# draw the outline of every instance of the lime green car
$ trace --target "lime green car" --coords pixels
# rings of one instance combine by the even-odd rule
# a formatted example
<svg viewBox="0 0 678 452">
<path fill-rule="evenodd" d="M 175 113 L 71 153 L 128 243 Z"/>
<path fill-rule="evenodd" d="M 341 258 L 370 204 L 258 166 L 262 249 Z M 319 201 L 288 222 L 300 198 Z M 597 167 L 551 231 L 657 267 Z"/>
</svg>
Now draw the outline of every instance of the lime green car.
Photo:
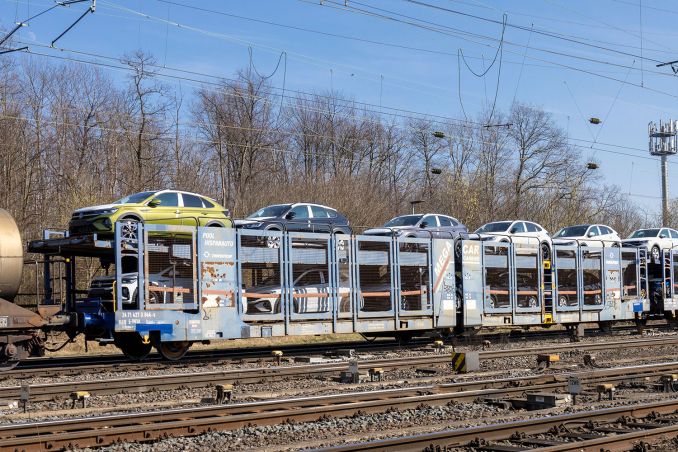
<svg viewBox="0 0 678 452">
<path fill-rule="evenodd" d="M 161 190 L 157 191 L 145 191 L 122 198 L 110 204 L 87 207 L 75 210 L 69 223 L 69 232 L 71 236 L 96 233 L 100 235 L 112 235 L 115 222 L 120 221 L 126 222 L 122 234 L 132 239 L 136 231 L 136 222 L 194 226 L 223 227 L 232 227 L 232 222 L 228 211 L 212 199 L 193 193 L 171 190 Z"/>
</svg>

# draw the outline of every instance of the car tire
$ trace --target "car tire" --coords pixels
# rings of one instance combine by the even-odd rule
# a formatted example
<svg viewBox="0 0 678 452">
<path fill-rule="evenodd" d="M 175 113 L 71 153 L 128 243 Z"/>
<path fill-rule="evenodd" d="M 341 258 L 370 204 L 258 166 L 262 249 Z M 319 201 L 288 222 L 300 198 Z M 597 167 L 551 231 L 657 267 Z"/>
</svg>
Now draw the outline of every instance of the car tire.
<svg viewBox="0 0 678 452">
<path fill-rule="evenodd" d="M 266 238 L 265 236 L 266 247 L 270 249 L 279 249 L 281 245 L 281 237 L 271 236 L 267 236 Z M 276 228 L 270 228 L 266 230 L 269 231 L 281 232 L 280 229 Z"/>
<path fill-rule="evenodd" d="M 551 247 L 545 242 L 540 243 L 540 248 L 542 255 L 543 260 L 550 260 L 551 258 Z"/>
<path fill-rule="evenodd" d="M 655 245 L 651 248 L 650 255 L 653 263 L 657 264 L 660 263 L 661 252 L 659 246 Z"/>
<path fill-rule="evenodd" d="M 138 223 L 143 223 L 143 221 L 138 217 L 131 215 L 125 215 L 117 221 L 122 223 L 121 228 L 120 234 L 122 239 L 131 240 L 138 240 L 138 233 L 137 235 L 138 228 Z"/>
</svg>

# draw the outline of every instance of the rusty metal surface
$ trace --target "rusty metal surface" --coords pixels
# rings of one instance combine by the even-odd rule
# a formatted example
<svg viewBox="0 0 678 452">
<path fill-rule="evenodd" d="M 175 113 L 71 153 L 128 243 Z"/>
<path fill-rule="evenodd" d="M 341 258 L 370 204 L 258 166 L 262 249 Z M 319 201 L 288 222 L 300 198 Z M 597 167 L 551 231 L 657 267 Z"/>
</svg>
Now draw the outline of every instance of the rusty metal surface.
<svg viewBox="0 0 678 452">
<path fill-rule="evenodd" d="M 22 330 L 34 330 L 41 327 L 45 324 L 45 320 L 39 315 L 32 311 L 17 305 L 9 301 L 0 298 L 0 332 Z"/>
<path fill-rule="evenodd" d="M 553 376 L 538 376 L 533 380 L 525 379 L 526 385 L 517 387 L 507 379 L 494 381 L 507 387 L 494 388 L 487 382 L 475 382 L 359 392 L 211 406 L 103 416 L 0 426 L 0 450 L 39 450 L 72 447 L 102 446 L 117 441 L 151 441 L 170 435 L 193 436 L 213 430 L 229 430 L 253 424 L 270 425 L 291 420 L 299 422 L 312 421 L 325 416 L 349 416 L 358 412 L 371 413 L 383 412 L 392 408 L 405 409 L 426 405 L 443 405 L 453 401 L 471 401 L 483 396 L 514 396 L 527 391 L 538 391 L 567 385 Z M 597 370 L 581 374 L 586 385 L 594 385 L 604 378 L 614 381 L 613 373 L 619 379 L 643 379 L 649 375 L 657 376 L 678 363 L 668 363 L 660 365 L 635 366 L 630 368 Z M 670 401 L 583 413 L 586 419 L 606 419 L 624 414 L 643 415 L 653 411 L 664 413 L 676 410 L 678 402 Z M 435 444 L 455 444 L 475 438 L 481 430 L 469 429 L 438 437 L 441 441 Z M 536 431 L 556 425 L 571 417 L 555 416 L 542 421 L 529 420 L 514 424 Z M 489 426 L 487 439 L 499 438 L 507 432 L 514 433 L 516 426 Z M 389 446 L 397 445 L 399 440 L 390 440 Z M 365 450 L 390 450 L 382 448 L 372 449 L 368 446 Z M 483 385 L 489 385 L 490 389 L 482 389 Z M 542 383 L 541 378 L 551 382 Z M 339 450 L 361 450 L 353 448 Z"/>
<path fill-rule="evenodd" d="M 9 213 L 5 209 L 0 209 L 0 297 L 11 301 L 17 294 L 20 286 L 23 267 L 23 247 L 20 234 L 17 225 Z"/>
</svg>

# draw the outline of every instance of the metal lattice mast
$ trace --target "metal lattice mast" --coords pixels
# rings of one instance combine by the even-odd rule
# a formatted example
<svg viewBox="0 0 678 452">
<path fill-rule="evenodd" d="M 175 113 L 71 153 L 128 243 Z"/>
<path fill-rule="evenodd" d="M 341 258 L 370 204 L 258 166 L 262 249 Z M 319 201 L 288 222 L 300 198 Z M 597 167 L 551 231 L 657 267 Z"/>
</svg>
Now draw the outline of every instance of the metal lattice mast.
<svg viewBox="0 0 678 452">
<path fill-rule="evenodd" d="M 668 156 L 676 154 L 678 149 L 677 144 L 678 121 L 671 120 L 664 122 L 660 120 L 659 123 L 650 122 L 648 126 L 649 144 L 649 149 L 650 155 L 661 157 L 661 168 L 662 214 L 662 218 L 663 226 L 668 225 L 669 216 L 668 201 L 669 196 L 668 185 Z"/>
</svg>

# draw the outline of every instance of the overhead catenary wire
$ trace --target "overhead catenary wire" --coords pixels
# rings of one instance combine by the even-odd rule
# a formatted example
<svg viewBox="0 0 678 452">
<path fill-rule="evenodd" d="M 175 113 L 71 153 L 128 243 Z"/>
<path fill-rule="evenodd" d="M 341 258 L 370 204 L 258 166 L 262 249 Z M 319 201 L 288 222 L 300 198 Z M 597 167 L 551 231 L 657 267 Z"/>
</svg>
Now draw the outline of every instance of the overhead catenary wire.
<svg viewBox="0 0 678 452">
<path fill-rule="evenodd" d="M 390 114 L 396 117 L 407 119 L 412 117 L 403 115 L 408 114 L 425 115 L 420 118 L 437 124 L 448 125 L 458 122 L 466 126 L 468 125 L 480 127 L 484 127 L 484 123 L 470 121 L 466 125 L 462 119 L 447 117 L 436 115 L 427 116 L 423 113 L 389 107 L 383 107 L 386 109 L 392 109 L 405 114 Z M 82 64 L 95 66 L 110 70 L 114 69 L 131 73 L 132 69 L 128 66 L 122 66 L 104 63 L 97 61 L 81 60 L 61 55 L 46 54 L 30 51 L 29 53 L 33 55 L 57 59 Z M 209 86 L 221 87 L 220 83 L 210 82 L 173 75 L 159 74 L 155 76 L 188 82 L 200 87 Z M 603 143 L 599 142 L 596 144 L 617 148 L 645 152 L 647 150 L 628 146 L 611 143 Z M 269 95 L 280 96 L 280 94 L 269 92 L 265 92 L 260 96 L 256 96 L 246 93 L 242 95 L 263 100 L 263 95 Z M 119 62 L 119 59 L 97 54 L 90 54 L 102 59 L 107 59 Z M 592 140 L 585 140 L 576 138 L 568 137 L 569 141 L 577 141 L 585 143 L 592 143 Z M 292 91 L 302 96 L 315 95 L 314 93 L 309 93 L 301 91 Z M 376 106 L 372 104 L 351 101 L 351 104 L 366 106 Z M 319 112 L 328 112 L 327 110 L 319 109 L 310 109 L 305 106 L 304 110 Z M 334 97 L 326 95 L 316 95 L 321 98 L 330 99 L 335 99 Z M 640 158 L 650 157 L 642 155 L 628 154 Z M 66 49 L 59 50 L 77 53 L 85 53 Z M 379 123 L 369 118 L 361 118 L 370 122 Z M 197 74 L 216 78 L 220 77 L 211 76 L 207 74 L 195 73 Z M 344 115 L 338 114 L 347 118 L 352 118 L 352 115 Z M 224 92 L 211 87 L 211 91 Z M 377 112 L 365 109 L 369 113 L 377 113 Z M 152 64 L 148 67 L 155 67 Z"/>
<path fill-rule="evenodd" d="M 352 6 L 346 7 L 331 0 L 323 0 L 323 5 L 332 5 L 335 9 L 378 17 L 387 20 L 394 21 L 432 31 L 449 35 L 442 30 L 416 23 L 402 20 L 381 14 L 358 9 Z M 598 77 L 617 82 L 622 82 L 622 80 L 592 71 L 544 59 L 529 55 L 528 58 L 532 60 L 544 62 L 554 66 Z M 574 56 L 562 52 L 550 51 L 544 50 L 533 46 L 532 49 L 540 51 L 544 51 L 558 55 L 566 56 L 603 64 L 624 67 L 628 69 L 629 65 L 622 65 L 590 58 Z M 627 81 L 626 84 L 641 88 L 647 91 L 678 99 L 678 95 Z M 483 39 L 493 40 L 494 38 L 467 32 L 463 32 L 468 35 L 475 35 Z M 461 39 L 481 45 L 487 45 L 468 38 L 456 36 Z M 298 0 L 306 3 L 317 4 L 306 0 Z M 450 27 L 435 24 L 439 27 L 450 28 Z M 517 52 L 506 50 L 507 52 L 517 54 Z M 516 45 L 506 40 L 505 44 L 511 44 Z M 393 13 L 399 16 L 403 14 Z M 664 75 L 670 76 L 668 73 Z"/>
</svg>

